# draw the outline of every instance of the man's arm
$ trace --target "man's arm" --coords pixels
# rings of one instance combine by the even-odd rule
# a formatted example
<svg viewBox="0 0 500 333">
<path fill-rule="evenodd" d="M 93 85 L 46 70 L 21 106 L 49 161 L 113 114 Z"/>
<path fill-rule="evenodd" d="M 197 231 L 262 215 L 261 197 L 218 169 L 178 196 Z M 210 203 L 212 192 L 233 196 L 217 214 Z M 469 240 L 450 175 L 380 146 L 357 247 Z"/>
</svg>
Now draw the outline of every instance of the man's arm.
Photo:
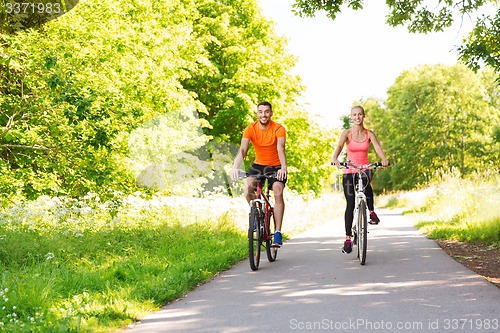
<svg viewBox="0 0 500 333">
<path fill-rule="evenodd" d="M 279 137 L 277 140 L 277 147 L 281 168 L 277 173 L 277 178 L 278 180 L 282 180 L 286 179 L 287 175 L 287 164 L 286 153 L 285 149 L 286 137 Z"/>
<path fill-rule="evenodd" d="M 239 149 L 236 157 L 233 164 L 233 167 L 230 172 L 231 178 L 234 181 L 238 180 L 238 169 L 241 164 L 246 156 L 249 148 L 249 139 L 246 138 L 242 138 L 240 147 Z"/>
</svg>

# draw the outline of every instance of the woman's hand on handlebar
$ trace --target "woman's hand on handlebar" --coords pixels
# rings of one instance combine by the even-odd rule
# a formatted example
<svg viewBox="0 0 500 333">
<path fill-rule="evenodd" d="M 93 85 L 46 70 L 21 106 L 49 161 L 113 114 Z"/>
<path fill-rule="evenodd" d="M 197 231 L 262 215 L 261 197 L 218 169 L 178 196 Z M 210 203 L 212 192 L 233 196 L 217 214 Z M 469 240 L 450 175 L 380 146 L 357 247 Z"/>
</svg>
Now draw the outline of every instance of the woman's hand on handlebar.
<svg viewBox="0 0 500 333">
<path fill-rule="evenodd" d="M 332 160 L 331 164 L 336 166 L 337 168 L 341 168 L 341 165 L 337 158 L 332 158 Z"/>
</svg>

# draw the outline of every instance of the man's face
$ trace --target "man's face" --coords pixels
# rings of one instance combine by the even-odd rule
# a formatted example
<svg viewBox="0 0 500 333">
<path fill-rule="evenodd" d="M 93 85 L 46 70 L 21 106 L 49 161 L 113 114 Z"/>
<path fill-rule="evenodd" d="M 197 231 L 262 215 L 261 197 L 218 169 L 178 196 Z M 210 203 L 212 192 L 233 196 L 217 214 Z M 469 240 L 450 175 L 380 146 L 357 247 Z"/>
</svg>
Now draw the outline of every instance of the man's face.
<svg viewBox="0 0 500 333">
<path fill-rule="evenodd" d="M 259 107 L 258 105 L 257 116 L 261 125 L 265 125 L 269 124 L 270 121 L 273 113 L 270 107 L 266 105 L 260 105 Z"/>
</svg>

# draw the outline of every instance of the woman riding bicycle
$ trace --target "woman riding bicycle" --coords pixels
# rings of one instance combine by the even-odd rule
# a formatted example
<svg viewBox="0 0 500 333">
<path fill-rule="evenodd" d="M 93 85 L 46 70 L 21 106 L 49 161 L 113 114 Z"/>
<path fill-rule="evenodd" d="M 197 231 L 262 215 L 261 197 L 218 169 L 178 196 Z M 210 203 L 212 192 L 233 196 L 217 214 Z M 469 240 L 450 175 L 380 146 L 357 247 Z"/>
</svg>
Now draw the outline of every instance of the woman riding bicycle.
<svg viewBox="0 0 500 333">
<path fill-rule="evenodd" d="M 341 167 L 338 158 L 345 144 L 347 149 L 347 158 L 353 165 L 362 165 L 369 164 L 368 156 L 368 152 L 371 142 L 376 152 L 381 159 L 384 167 L 388 165 L 389 163 L 377 138 L 374 132 L 365 128 L 363 123 L 365 116 L 365 112 L 362 106 L 354 106 L 351 110 L 351 118 L 353 125 L 350 129 L 343 131 L 341 135 L 337 146 L 333 153 L 332 161 L 337 167 Z M 344 252 L 349 253 L 352 251 L 351 233 L 355 203 L 355 181 L 356 169 L 344 169 L 343 184 L 344 194 L 346 199 L 345 222 L 346 239 L 344 243 Z M 371 179 L 362 180 L 366 184 L 365 193 L 370 214 L 371 224 L 378 224 L 380 221 L 374 210 L 373 190 L 370 184 Z M 368 173 L 370 178 L 372 174 Z"/>
</svg>

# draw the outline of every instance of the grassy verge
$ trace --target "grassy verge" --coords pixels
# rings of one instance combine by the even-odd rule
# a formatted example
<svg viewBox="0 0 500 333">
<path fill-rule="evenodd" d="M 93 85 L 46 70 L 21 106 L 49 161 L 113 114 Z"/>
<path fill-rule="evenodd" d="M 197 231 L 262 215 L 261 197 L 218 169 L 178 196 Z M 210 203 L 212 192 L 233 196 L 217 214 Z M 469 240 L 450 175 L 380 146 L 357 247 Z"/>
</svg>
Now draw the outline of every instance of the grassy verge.
<svg viewBox="0 0 500 333">
<path fill-rule="evenodd" d="M 0 332 L 110 332 L 126 325 L 178 297 L 247 256 L 246 229 L 248 210 L 246 202 L 241 198 L 232 199 L 224 196 L 215 196 L 204 199 L 165 197 L 145 198 L 141 193 L 115 202 L 101 203 L 98 197 L 92 196 L 78 200 L 44 197 L 0 211 L 0 267 L 2 274 L 0 282 Z M 288 193 L 284 226 L 286 237 L 290 237 L 337 214 L 342 199 L 338 194 L 310 200 Z"/>
<path fill-rule="evenodd" d="M 406 209 L 405 213 L 415 219 L 417 227 L 424 231 L 429 238 L 436 239 L 456 240 L 473 243 L 478 243 L 500 247 L 500 211 L 497 206 L 500 201 L 500 175 L 478 175 L 465 179 L 452 175 L 445 175 L 439 181 L 432 184 L 427 188 L 422 190 L 388 195 L 383 198 L 380 204 L 386 207 L 398 207 Z"/>
</svg>

